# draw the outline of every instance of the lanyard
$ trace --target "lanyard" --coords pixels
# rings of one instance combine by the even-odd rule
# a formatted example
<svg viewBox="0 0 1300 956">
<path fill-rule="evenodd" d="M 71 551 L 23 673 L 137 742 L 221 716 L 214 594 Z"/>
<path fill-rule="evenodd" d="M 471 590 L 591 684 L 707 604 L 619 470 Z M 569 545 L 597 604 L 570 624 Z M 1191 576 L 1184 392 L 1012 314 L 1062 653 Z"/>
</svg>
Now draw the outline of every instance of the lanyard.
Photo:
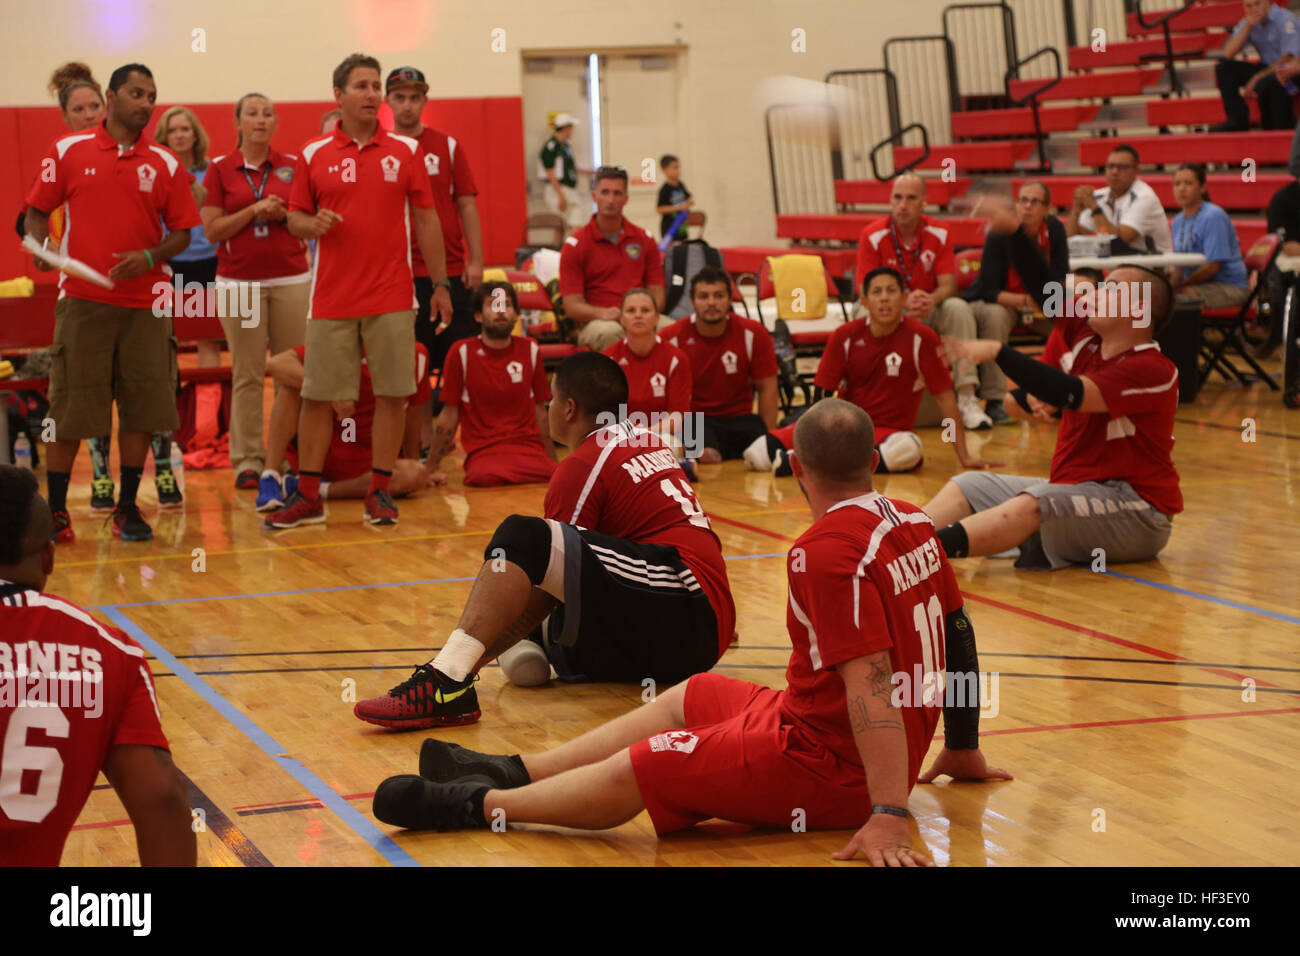
<svg viewBox="0 0 1300 956">
<path fill-rule="evenodd" d="M 899 239 L 894 219 L 891 215 L 890 220 L 891 236 L 903 279 L 903 292 L 909 292 L 912 274 L 918 260 L 921 249 L 921 232 L 919 223 L 918 227 L 916 248 L 910 266 L 906 261 L 903 248 Z"/>
<path fill-rule="evenodd" d="M 265 187 L 271 171 L 270 166 L 264 166 L 262 178 L 258 186 L 254 187 L 252 177 L 248 174 L 246 166 L 240 166 L 240 172 L 244 177 L 253 193 L 254 198 L 254 202 L 260 201 Z"/>
</svg>

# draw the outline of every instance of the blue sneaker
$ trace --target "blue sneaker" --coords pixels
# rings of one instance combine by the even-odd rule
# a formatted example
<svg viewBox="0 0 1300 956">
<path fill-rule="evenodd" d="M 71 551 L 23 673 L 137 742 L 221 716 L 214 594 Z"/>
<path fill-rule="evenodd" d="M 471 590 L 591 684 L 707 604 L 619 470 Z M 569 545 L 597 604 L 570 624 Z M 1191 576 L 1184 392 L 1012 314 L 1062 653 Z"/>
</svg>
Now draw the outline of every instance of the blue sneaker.
<svg viewBox="0 0 1300 956">
<path fill-rule="evenodd" d="M 290 474 L 283 477 L 284 492 L 285 502 L 296 493 L 298 488 L 299 478 L 297 474 Z"/>
<path fill-rule="evenodd" d="M 258 482 L 258 492 L 256 500 L 256 511 L 260 513 L 278 510 L 284 506 L 284 500 L 288 497 L 278 476 L 263 475 Z"/>
</svg>

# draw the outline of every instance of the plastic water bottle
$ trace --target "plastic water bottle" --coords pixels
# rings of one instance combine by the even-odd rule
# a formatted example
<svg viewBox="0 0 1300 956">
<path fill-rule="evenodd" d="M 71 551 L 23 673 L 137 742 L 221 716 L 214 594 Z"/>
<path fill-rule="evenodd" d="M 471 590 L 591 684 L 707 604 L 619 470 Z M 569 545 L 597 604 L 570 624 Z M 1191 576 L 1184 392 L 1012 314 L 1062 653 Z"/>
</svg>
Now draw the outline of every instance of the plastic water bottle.
<svg viewBox="0 0 1300 956">
<path fill-rule="evenodd" d="M 173 440 L 171 446 L 170 464 L 177 483 L 178 490 L 183 494 L 184 492 L 184 466 L 182 450 L 177 442 Z"/>
<path fill-rule="evenodd" d="M 32 447 L 30 441 L 25 433 L 20 433 L 16 438 L 13 446 L 14 456 L 14 463 L 17 467 L 32 471 Z"/>
</svg>

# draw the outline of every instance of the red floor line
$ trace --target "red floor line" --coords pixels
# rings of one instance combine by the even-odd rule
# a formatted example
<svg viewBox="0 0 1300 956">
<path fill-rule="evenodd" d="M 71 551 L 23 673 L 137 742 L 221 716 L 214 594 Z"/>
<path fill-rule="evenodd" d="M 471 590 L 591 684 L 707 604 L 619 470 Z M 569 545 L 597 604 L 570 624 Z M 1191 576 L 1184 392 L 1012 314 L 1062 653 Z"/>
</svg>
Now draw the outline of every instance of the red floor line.
<svg viewBox="0 0 1300 956">
<path fill-rule="evenodd" d="M 102 828 L 115 827 L 130 824 L 130 819 L 122 819 L 120 820 L 108 821 L 96 823 L 80 824 L 72 826 L 72 831 Z"/>
<path fill-rule="evenodd" d="M 1047 731 L 1120 726 L 1205 719 L 1258 716 L 1300 713 L 1300 707 L 1263 710 L 1164 716 L 1053 725 L 1046 725 L 985 731 L 980 732 L 980 737 Z"/>
<path fill-rule="evenodd" d="M 719 515 L 715 514 L 709 514 L 710 519 L 714 521 L 719 521 L 726 524 L 783 541 L 794 541 L 796 539 L 786 535 Z"/>
<path fill-rule="evenodd" d="M 304 804 L 315 804 L 323 808 L 314 797 L 307 795 L 297 799 L 282 800 L 231 807 L 232 811 L 239 811 L 285 805 Z M 373 797 L 373 792 L 368 793 L 346 794 L 341 795 L 343 799 L 350 800 L 366 797 Z"/>
</svg>

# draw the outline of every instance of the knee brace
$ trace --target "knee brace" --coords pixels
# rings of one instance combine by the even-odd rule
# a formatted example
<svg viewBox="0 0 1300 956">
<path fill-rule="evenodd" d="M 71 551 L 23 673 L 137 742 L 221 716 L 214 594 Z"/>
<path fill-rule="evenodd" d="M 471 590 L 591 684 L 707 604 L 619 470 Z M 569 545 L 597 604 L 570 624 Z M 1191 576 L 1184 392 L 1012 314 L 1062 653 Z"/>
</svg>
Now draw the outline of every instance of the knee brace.
<svg viewBox="0 0 1300 956">
<path fill-rule="evenodd" d="M 540 586 L 546 575 L 551 558 L 552 531 L 546 519 L 515 514 L 508 516 L 499 526 L 485 549 L 484 561 L 505 560 L 515 564 L 524 570 L 533 586 Z"/>
<path fill-rule="evenodd" d="M 879 472 L 896 473 L 909 471 L 915 468 L 921 463 L 923 455 L 923 446 L 918 436 L 912 432 L 904 431 L 891 434 L 876 446 L 881 456 Z"/>
<path fill-rule="evenodd" d="M 540 686 L 549 682 L 551 675 L 551 666 L 544 648 L 530 639 L 524 639 L 501 654 L 498 660 L 504 675 L 509 681 L 517 686 Z"/>
</svg>

